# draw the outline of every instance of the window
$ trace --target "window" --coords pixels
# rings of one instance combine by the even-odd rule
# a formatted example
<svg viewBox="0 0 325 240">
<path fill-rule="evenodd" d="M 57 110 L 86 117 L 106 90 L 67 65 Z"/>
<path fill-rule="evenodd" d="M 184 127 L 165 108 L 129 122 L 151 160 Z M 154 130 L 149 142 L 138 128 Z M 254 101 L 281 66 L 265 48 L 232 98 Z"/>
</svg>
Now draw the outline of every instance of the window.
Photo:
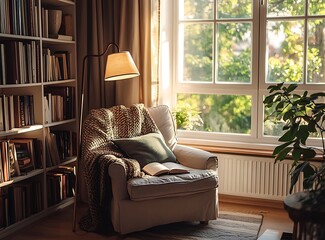
<svg viewBox="0 0 325 240">
<path fill-rule="evenodd" d="M 221 140 L 238 141 L 251 143 L 276 141 L 269 137 L 279 135 L 282 128 L 264 120 L 263 98 L 268 92 L 266 87 L 277 82 L 296 82 L 300 84 L 299 90 L 319 90 L 320 87 L 325 89 L 324 65 L 325 47 L 325 0 L 271 0 L 258 2 L 254 0 L 180 0 L 167 2 L 172 5 L 173 15 L 168 26 L 174 29 L 172 39 L 174 56 L 174 65 L 172 81 L 174 102 L 180 136 L 209 140 Z"/>
<path fill-rule="evenodd" d="M 325 1 L 312 0 L 306 1 L 295 0 L 293 1 L 283 1 L 269 0 L 265 10 L 265 24 L 263 24 L 265 31 L 265 49 L 261 55 L 265 54 L 265 64 L 260 66 L 261 72 L 265 72 L 265 83 L 274 83 L 278 82 L 297 83 L 301 85 L 298 89 L 314 91 L 324 87 L 325 79 L 324 73 L 325 69 L 324 63 L 325 39 Z M 264 134 L 267 136 L 274 136 L 279 135 L 282 130 L 282 126 L 274 124 L 268 121 L 264 121 Z"/>
</svg>

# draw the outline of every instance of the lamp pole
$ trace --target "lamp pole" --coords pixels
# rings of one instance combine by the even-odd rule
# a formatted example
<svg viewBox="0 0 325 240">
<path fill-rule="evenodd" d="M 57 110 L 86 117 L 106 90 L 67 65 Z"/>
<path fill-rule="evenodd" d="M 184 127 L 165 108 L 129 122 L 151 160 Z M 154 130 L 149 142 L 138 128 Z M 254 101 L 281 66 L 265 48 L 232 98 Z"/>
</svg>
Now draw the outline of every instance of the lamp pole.
<svg viewBox="0 0 325 240">
<path fill-rule="evenodd" d="M 115 59 L 111 57 L 112 64 L 115 61 L 121 65 L 116 67 L 116 71 L 114 71 L 114 75 L 110 76 L 105 76 L 105 80 L 110 80 L 115 81 L 134 77 L 139 76 L 138 70 L 129 52 L 120 52 L 118 45 L 114 42 L 110 42 L 107 46 L 105 50 L 100 54 L 94 54 L 86 55 L 83 59 L 82 71 L 81 92 L 80 103 L 79 122 L 79 126 L 78 147 L 79 145 L 77 160 L 75 180 L 74 198 L 73 219 L 73 233 L 76 229 L 76 216 L 77 198 L 78 182 L 79 166 L 79 162 L 81 158 L 81 138 L 82 132 L 84 104 L 85 82 L 86 63 L 89 58 L 100 58 L 108 53 L 109 48 L 113 46 L 117 48 L 117 53 L 108 56 L 119 55 Z M 105 75 L 108 68 L 108 59 L 106 63 Z"/>
</svg>

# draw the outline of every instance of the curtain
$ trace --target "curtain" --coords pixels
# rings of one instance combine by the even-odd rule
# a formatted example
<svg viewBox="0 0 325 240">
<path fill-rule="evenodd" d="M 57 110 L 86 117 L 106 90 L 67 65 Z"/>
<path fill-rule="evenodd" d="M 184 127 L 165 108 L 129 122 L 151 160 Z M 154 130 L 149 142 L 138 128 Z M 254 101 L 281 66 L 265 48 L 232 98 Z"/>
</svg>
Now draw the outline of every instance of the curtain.
<svg viewBox="0 0 325 240">
<path fill-rule="evenodd" d="M 80 0 L 77 4 L 78 76 L 79 83 L 81 82 L 82 72 L 82 60 L 84 56 L 91 54 L 97 54 L 102 53 L 110 42 L 114 42 L 118 44 L 121 51 L 126 50 L 130 52 L 140 72 L 140 77 L 114 82 L 104 82 L 104 75 L 106 58 L 87 58 L 85 81 L 86 82 L 85 89 L 84 116 L 88 114 L 89 109 L 104 107 L 109 107 L 122 104 L 128 106 L 135 103 L 143 103 L 147 106 L 157 105 L 158 101 L 158 90 L 159 86 L 158 75 L 158 62 L 157 58 L 159 42 L 159 0 Z M 115 49 L 110 49 L 112 53 Z M 154 12 L 154 18 L 151 17 Z M 81 90 L 79 86 L 79 94 Z"/>
<path fill-rule="evenodd" d="M 129 49 L 139 69 L 140 75 L 135 81 L 124 81 L 118 82 L 116 91 L 117 97 L 116 99 L 118 104 L 129 105 L 139 102 L 143 103 L 147 106 L 157 105 L 157 99 L 158 91 L 156 90 L 158 86 L 157 82 L 158 72 L 158 63 L 156 59 L 158 53 L 159 39 L 159 1 L 141 0 L 120 0 L 120 21 L 119 44 L 122 49 Z"/>
</svg>

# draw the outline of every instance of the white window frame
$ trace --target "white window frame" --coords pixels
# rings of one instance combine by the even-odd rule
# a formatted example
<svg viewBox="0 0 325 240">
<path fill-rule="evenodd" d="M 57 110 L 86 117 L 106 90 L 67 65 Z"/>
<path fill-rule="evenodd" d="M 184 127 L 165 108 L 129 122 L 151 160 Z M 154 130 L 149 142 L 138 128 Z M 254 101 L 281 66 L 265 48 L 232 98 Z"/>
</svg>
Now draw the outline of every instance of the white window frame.
<svg viewBox="0 0 325 240">
<path fill-rule="evenodd" d="M 253 0 L 252 37 L 253 35 L 252 62 L 252 75 L 250 84 L 245 83 L 239 84 L 235 83 L 231 84 L 221 83 L 214 84 L 181 82 L 177 81 L 179 74 L 177 71 L 178 55 L 177 57 L 178 35 L 178 15 L 179 11 L 178 6 L 178 1 L 162 0 L 162 5 L 166 4 L 167 10 L 171 15 L 168 16 L 169 21 L 175 24 L 168 24 L 170 38 L 167 37 L 168 41 L 168 48 L 160 50 L 163 52 L 168 49 L 170 57 L 168 63 L 168 73 L 163 65 L 161 69 L 161 79 L 163 79 L 161 98 L 160 103 L 166 104 L 173 108 L 176 104 L 177 99 L 176 96 L 177 92 L 200 94 L 241 95 L 250 95 L 252 100 L 251 119 L 251 132 L 249 135 L 243 134 L 211 132 L 205 132 L 178 130 L 178 140 L 183 143 L 211 146 L 219 146 L 258 149 L 272 149 L 278 144 L 277 137 L 263 135 L 264 112 L 263 111 L 263 96 L 268 93 L 267 88 L 270 84 L 265 83 L 263 64 L 265 65 L 265 54 L 259 54 L 260 49 L 265 49 L 265 44 L 261 44 L 261 48 L 259 42 L 265 41 L 266 31 L 260 29 L 260 20 L 266 27 L 266 5 L 262 2 Z M 312 87 L 312 84 L 308 84 L 307 88 L 302 90 L 320 90 Z M 160 62 L 166 62 L 164 58 L 163 56 Z M 163 34 L 162 43 L 166 40 Z M 231 20 L 221 20 L 225 22 L 231 22 Z M 196 88 L 193 92 L 193 84 Z M 166 10 L 162 6 L 162 11 Z M 215 17 L 212 21 L 216 22 Z M 214 7 L 216 10 L 216 1 Z M 216 24 L 214 22 L 214 29 Z M 325 89 L 325 85 L 322 85 Z"/>
</svg>

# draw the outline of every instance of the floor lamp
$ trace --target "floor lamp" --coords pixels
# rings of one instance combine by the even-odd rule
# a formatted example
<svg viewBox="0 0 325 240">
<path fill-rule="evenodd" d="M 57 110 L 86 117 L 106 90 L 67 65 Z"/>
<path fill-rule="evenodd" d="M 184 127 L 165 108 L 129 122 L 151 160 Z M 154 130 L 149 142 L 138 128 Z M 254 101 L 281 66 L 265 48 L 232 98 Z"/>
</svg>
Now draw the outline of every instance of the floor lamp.
<svg viewBox="0 0 325 240">
<path fill-rule="evenodd" d="M 73 220 L 73 232 L 76 228 L 76 215 L 77 197 L 79 166 L 79 162 L 81 154 L 81 139 L 83 119 L 84 103 L 85 81 L 86 63 L 89 58 L 96 58 L 100 59 L 107 54 L 110 47 L 115 47 L 118 51 L 115 53 L 107 55 L 104 81 L 114 81 L 132 78 L 139 76 L 139 72 L 129 52 L 127 51 L 120 51 L 118 45 L 112 42 L 107 45 L 107 46 L 104 52 L 100 54 L 86 55 L 83 60 L 82 73 L 81 91 L 79 121 L 79 146 L 77 166 L 76 170 L 75 191 L 74 197 Z"/>
</svg>

